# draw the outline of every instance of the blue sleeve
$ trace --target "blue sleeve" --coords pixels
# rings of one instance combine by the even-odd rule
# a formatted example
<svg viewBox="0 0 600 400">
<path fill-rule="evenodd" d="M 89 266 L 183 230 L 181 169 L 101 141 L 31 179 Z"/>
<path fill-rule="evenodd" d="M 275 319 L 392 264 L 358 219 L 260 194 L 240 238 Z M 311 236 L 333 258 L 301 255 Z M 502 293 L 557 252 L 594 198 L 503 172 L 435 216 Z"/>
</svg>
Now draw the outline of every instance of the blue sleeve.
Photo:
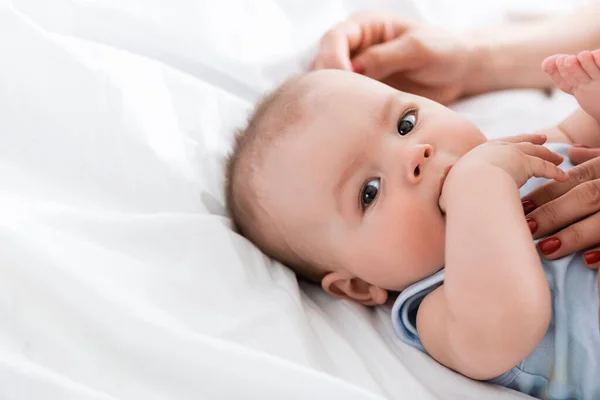
<svg viewBox="0 0 600 400">
<path fill-rule="evenodd" d="M 418 336 L 416 325 L 416 316 L 420 305 L 425 296 L 437 288 L 443 283 L 444 275 L 444 269 L 435 274 L 419 282 L 410 286 L 400 293 L 392 308 L 392 321 L 395 331 L 402 341 L 424 352 L 426 352 Z"/>
</svg>

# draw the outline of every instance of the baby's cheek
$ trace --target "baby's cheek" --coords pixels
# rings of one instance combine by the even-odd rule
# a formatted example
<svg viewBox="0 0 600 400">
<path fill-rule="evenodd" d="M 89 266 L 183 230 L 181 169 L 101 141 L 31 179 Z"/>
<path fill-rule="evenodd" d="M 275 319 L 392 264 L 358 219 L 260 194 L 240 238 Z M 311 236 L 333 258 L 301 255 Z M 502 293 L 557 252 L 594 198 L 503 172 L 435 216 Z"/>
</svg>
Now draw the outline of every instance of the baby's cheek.
<svg viewBox="0 0 600 400">
<path fill-rule="evenodd" d="M 444 137 L 447 146 L 454 148 L 457 156 L 462 156 L 475 147 L 486 142 L 487 140 L 480 130 L 475 125 L 468 121 L 462 120 L 462 116 L 460 121 L 453 125 L 450 133 Z"/>
<path fill-rule="evenodd" d="M 377 209 L 369 216 L 359 235 L 347 251 L 352 254 L 350 262 L 355 265 L 356 272 L 360 272 L 367 281 L 384 288 L 394 290 L 399 290 L 432 274 L 443 266 L 444 256 L 444 221 L 438 209 L 431 203 L 415 197 L 403 196 L 402 200 L 396 197 L 394 204 L 387 202 L 385 206 Z"/>
<path fill-rule="evenodd" d="M 412 207 L 407 207 L 399 218 L 399 225 L 398 230 L 403 232 L 396 237 L 398 241 L 397 246 L 404 248 L 407 260 L 416 268 L 421 269 L 427 269 L 443 267 L 445 244 L 444 223 L 443 218 L 438 210 L 434 210 L 422 201 Z"/>
</svg>

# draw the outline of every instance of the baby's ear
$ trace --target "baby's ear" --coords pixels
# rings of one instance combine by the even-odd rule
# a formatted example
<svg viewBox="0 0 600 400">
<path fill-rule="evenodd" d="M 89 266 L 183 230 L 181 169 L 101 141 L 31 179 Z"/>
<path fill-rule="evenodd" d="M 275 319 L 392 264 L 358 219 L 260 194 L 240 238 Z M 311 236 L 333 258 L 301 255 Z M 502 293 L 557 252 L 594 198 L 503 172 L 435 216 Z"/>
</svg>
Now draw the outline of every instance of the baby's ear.
<svg viewBox="0 0 600 400">
<path fill-rule="evenodd" d="M 321 284 L 323 289 L 328 293 L 339 298 L 353 300 L 365 305 L 370 306 L 380 305 L 386 302 L 388 294 L 386 290 L 373 285 L 345 271 L 335 271 L 327 274 L 322 280 Z"/>
</svg>

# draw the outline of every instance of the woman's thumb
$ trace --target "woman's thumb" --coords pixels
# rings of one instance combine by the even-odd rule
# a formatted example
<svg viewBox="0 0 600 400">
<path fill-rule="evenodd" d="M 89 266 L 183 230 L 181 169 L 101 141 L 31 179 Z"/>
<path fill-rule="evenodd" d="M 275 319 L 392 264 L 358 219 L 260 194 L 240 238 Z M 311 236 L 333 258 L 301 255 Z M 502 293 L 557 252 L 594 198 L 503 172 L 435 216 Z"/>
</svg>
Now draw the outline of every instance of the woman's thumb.
<svg viewBox="0 0 600 400">
<path fill-rule="evenodd" d="M 600 156 L 600 148 L 592 148 L 582 147 L 575 145 L 568 150 L 569 157 L 572 164 L 577 165 L 585 162 L 596 157 Z"/>
<path fill-rule="evenodd" d="M 383 79 L 393 74 L 407 69 L 414 68 L 417 57 L 414 50 L 415 46 L 411 45 L 412 40 L 407 37 L 402 36 L 398 38 L 384 43 L 371 46 L 356 56 L 352 60 L 352 65 L 354 72 L 360 73 L 377 80 Z"/>
</svg>

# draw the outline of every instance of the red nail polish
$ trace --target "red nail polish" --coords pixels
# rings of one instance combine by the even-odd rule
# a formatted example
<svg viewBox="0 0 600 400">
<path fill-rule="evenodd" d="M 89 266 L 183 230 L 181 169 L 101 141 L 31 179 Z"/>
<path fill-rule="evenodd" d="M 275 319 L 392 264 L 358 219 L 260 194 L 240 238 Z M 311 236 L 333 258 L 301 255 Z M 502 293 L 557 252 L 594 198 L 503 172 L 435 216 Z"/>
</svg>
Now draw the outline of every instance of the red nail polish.
<svg viewBox="0 0 600 400">
<path fill-rule="evenodd" d="M 558 250 L 561 246 L 561 241 L 557 238 L 552 237 L 547 239 L 546 239 L 538 243 L 538 247 L 539 247 L 543 254 L 548 255 Z"/>
<path fill-rule="evenodd" d="M 583 144 L 573 144 L 572 147 L 581 148 L 588 149 L 591 147 Z"/>
<path fill-rule="evenodd" d="M 522 204 L 524 211 L 525 214 L 528 214 L 533 211 L 536 207 L 534 203 L 530 200 L 526 200 L 522 201 Z"/>
<path fill-rule="evenodd" d="M 361 65 L 355 62 L 352 62 L 352 66 L 353 72 L 357 73 L 358 74 L 364 74 L 365 70 L 364 66 Z"/>
<path fill-rule="evenodd" d="M 526 218 L 527 223 L 530 230 L 533 235 L 537 229 L 537 224 L 535 220 L 531 218 Z"/>
<path fill-rule="evenodd" d="M 600 262 L 600 251 L 589 251 L 583 255 L 585 263 L 588 265 L 594 264 Z"/>
</svg>

